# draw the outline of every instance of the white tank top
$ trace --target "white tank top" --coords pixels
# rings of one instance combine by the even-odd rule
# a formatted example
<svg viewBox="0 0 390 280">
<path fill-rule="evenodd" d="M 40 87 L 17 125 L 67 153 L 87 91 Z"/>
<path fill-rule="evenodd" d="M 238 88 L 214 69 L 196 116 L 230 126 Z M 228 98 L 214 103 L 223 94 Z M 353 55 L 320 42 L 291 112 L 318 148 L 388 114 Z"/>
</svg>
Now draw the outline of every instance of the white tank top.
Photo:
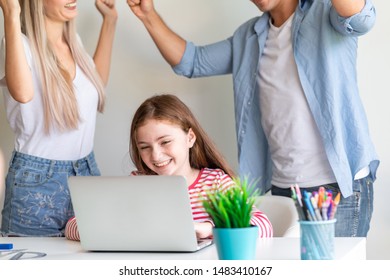
<svg viewBox="0 0 390 280">
<path fill-rule="evenodd" d="M 32 70 L 34 85 L 34 97 L 30 102 L 23 104 L 18 102 L 13 99 L 4 83 L 5 55 L 5 47 L 4 40 L 1 48 L 0 71 L 1 86 L 3 90 L 7 116 L 11 128 L 15 135 L 15 150 L 19 152 L 48 159 L 59 160 L 75 160 L 84 157 L 90 153 L 93 149 L 94 136 L 98 102 L 98 93 L 96 89 L 80 68 L 76 65 L 76 75 L 73 81 L 81 119 L 78 129 L 64 132 L 56 131 L 55 129 L 51 130 L 50 134 L 46 134 L 44 130 L 44 119 L 42 99 L 42 88 L 32 56 L 27 37 L 23 36 L 23 40 L 25 51 L 29 65 Z"/>
<path fill-rule="evenodd" d="M 270 28 L 263 55 L 260 59 L 260 73 L 259 78 L 261 122 L 269 144 L 273 166 L 272 184 L 281 187 L 289 187 L 296 182 L 301 187 L 309 187 L 336 182 L 335 178 L 326 155 L 320 135 L 311 113 L 302 88 L 293 54 L 291 32 L 293 14 L 281 27 L 277 28 L 270 23 Z"/>
</svg>

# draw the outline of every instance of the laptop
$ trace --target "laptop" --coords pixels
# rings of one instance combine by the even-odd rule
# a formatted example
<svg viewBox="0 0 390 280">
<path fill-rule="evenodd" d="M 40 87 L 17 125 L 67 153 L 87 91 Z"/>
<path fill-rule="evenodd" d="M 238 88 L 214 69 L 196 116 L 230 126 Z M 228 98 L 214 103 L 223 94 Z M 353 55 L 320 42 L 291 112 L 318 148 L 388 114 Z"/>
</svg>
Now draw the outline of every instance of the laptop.
<svg viewBox="0 0 390 280">
<path fill-rule="evenodd" d="M 69 186 L 71 198 L 79 230 L 81 246 L 87 251 L 133 251 L 195 252 L 213 243 L 211 239 L 198 241 L 195 232 L 186 180 L 180 176 L 149 175 L 151 176 L 73 176 L 69 178 Z"/>
</svg>

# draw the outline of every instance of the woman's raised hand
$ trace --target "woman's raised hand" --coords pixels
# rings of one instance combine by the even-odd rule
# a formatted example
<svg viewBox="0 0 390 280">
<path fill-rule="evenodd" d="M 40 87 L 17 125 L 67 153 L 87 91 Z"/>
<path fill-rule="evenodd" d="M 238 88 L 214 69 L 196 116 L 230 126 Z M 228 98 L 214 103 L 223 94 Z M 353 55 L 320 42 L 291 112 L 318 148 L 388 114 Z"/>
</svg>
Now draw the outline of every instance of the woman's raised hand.
<svg viewBox="0 0 390 280">
<path fill-rule="evenodd" d="M 115 20 L 118 16 L 118 14 L 115 5 L 115 0 L 96 0 L 95 3 L 95 5 L 104 18 L 106 17 L 115 18 Z"/>
<path fill-rule="evenodd" d="M 19 16 L 20 14 L 21 9 L 20 7 L 19 0 L 0 0 L 0 6 L 3 11 L 4 17 L 12 15 L 13 12 L 15 16 L 16 15 Z"/>
</svg>

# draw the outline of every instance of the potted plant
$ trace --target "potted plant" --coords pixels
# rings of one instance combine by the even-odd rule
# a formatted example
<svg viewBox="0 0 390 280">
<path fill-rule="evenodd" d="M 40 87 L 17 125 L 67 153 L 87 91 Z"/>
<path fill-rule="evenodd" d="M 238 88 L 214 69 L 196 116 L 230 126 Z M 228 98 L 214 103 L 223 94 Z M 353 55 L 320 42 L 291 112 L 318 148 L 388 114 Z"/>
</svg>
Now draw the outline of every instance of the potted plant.
<svg viewBox="0 0 390 280">
<path fill-rule="evenodd" d="M 244 179 L 233 178 L 234 185 L 226 190 L 222 190 L 217 186 L 206 194 L 203 201 L 203 205 L 206 211 L 214 223 L 213 234 L 218 253 L 219 259 L 229 260 L 246 259 L 254 259 L 256 252 L 256 244 L 258 236 L 258 227 L 250 225 L 253 207 L 259 192 L 253 189 L 254 184 L 250 184 L 246 178 Z"/>
</svg>

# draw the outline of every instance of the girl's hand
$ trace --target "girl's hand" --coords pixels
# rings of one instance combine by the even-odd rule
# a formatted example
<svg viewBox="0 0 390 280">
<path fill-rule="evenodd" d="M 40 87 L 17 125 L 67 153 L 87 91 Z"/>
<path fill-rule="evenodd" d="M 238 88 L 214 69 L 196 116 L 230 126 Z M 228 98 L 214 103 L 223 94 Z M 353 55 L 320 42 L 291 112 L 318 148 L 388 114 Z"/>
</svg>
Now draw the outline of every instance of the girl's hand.
<svg viewBox="0 0 390 280">
<path fill-rule="evenodd" d="M 141 21 L 145 19 L 150 12 L 155 10 L 154 9 L 153 0 L 127 0 L 127 3 L 132 11 Z"/>
<path fill-rule="evenodd" d="M 210 222 L 206 222 L 198 223 L 200 222 L 195 222 L 194 224 L 197 238 L 200 239 L 208 238 L 212 238 L 212 232 L 213 226 Z"/>
<path fill-rule="evenodd" d="M 115 0 L 96 0 L 95 3 L 95 5 L 99 12 L 102 14 L 103 18 L 109 17 L 107 18 L 112 18 L 116 19 L 118 16 L 118 14 L 115 5 Z"/>
<path fill-rule="evenodd" d="M 20 5 L 18 0 L 0 0 L 0 7 L 2 8 L 4 16 L 12 15 L 13 12 L 15 16 L 16 15 L 19 16 L 21 10 Z"/>
</svg>

